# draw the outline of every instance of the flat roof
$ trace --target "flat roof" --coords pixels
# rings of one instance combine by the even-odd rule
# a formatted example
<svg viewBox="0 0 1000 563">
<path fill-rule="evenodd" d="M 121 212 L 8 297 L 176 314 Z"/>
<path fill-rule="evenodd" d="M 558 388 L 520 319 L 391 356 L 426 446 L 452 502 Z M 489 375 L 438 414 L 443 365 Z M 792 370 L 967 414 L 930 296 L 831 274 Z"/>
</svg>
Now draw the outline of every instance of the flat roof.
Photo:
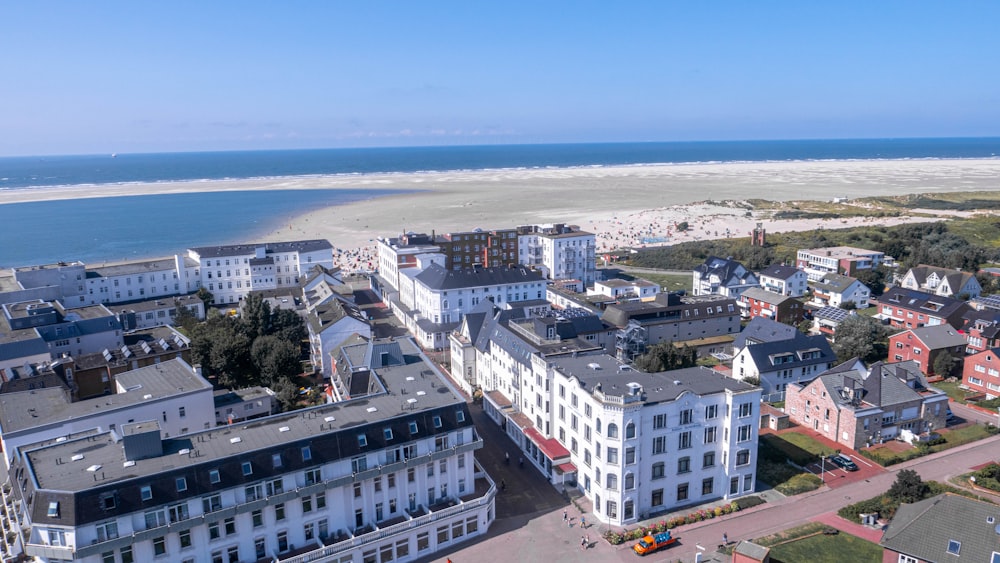
<svg viewBox="0 0 1000 563">
<path fill-rule="evenodd" d="M 152 272 L 162 272 L 166 270 L 176 270 L 176 262 L 174 257 L 143 260 L 120 262 L 87 267 L 88 278 L 94 275 L 101 277 L 110 277 L 135 274 L 140 274 Z"/>
<path fill-rule="evenodd" d="M 186 362 L 180 359 L 175 359 L 122 373 L 116 376 L 118 384 L 129 391 L 75 402 L 70 402 L 64 390 L 57 388 L 47 388 L 0 395 L 0 429 L 5 433 L 19 432 L 47 425 L 61 423 L 134 405 L 152 399 L 157 399 L 212 388 L 208 382 L 193 372 Z"/>
<path fill-rule="evenodd" d="M 464 409 L 465 404 L 423 359 L 418 348 L 408 339 L 397 339 L 407 364 L 372 369 L 385 387 L 385 392 L 337 403 L 285 413 L 163 440 L 163 456 L 133 461 L 125 466 L 124 450 L 118 436 L 110 432 L 75 441 L 66 441 L 28 452 L 26 456 L 38 482 L 38 488 L 77 492 L 123 480 L 144 479 L 188 465 L 214 464 L 224 459 L 355 428 L 361 430 L 372 423 L 383 424 L 393 419 L 411 419 L 427 411 L 453 405 Z M 96 465 L 101 467 L 99 471 L 90 472 L 83 470 Z M 67 461 L 78 455 L 84 455 L 77 461 Z M 368 433 L 369 440 L 375 439 L 373 433 Z"/>
</svg>

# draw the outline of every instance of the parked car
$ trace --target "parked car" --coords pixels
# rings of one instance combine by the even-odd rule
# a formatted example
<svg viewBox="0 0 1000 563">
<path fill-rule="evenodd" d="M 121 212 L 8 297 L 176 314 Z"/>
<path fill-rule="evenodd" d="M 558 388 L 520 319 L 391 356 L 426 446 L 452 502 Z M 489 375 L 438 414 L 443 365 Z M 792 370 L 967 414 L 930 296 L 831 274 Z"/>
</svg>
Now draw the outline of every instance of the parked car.
<svg viewBox="0 0 1000 563">
<path fill-rule="evenodd" d="M 672 536 L 669 530 L 653 535 L 648 535 L 641 539 L 632 547 L 635 553 L 642 556 L 663 548 L 671 546 L 677 542 L 678 538 Z"/>
<path fill-rule="evenodd" d="M 857 471 L 858 467 L 854 461 L 846 455 L 838 454 L 831 457 L 830 461 L 839 467 L 848 471 Z"/>
</svg>

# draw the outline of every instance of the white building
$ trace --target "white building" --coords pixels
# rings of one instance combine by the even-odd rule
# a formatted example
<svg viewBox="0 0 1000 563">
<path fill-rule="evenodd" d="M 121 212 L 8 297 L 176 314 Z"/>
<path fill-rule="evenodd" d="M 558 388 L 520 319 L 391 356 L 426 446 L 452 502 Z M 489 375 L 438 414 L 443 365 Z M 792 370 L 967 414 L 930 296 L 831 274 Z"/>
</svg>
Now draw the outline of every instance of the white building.
<svg viewBox="0 0 1000 563">
<path fill-rule="evenodd" d="M 506 303 L 544 299 L 546 282 L 539 273 L 522 266 L 472 269 L 455 271 L 446 269 L 437 263 L 433 263 L 412 277 L 412 295 L 404 285 L 400 292 L 400 306 L 393 304 L 394 312 L 406 323 L 407 327 L 421 345 L 427 348 L 443 348 L 448 346 L 447 335 L 459 325 L 463 316 L 474 309 L 480 303 L 488 300 L 502 306 Z M 405 276 L 401 276 L 401 284 L 406 284 Z"/>
<path fill-rule="evenodd" d="M 834 365 L 837 359 L 824 335 L 808 336 L 795 329 L 773 328 L 769 327 L 786 326 L 766 318 L 755 318 L 745 330 L 765 338 L 756 338 L 752 335 L 740 339 L 734 346 L 734 357 L 732 365 L 732 377 L 741 381 L 751 378 L 758 379 L 764 398 L 769 401 L 783 400 L 785 392 L 790 384 L 810 380 Z"/>
<path fill-rule="evenodd" d="M 327 240 L 306 240 L 298 241 L 189 248 L 187 256 L 193 261 L 193 277 L 214 296 L 213 304 L 239 303 L 251 290 L 269 290 L 297 286 L 300 279 L 308 276 L 311 268 L 316 265 L 333 269 L 333 247 Z"/>
<path fill-rule="evenodd" d="M 601 295 L 615 299 L 648 301 L 653 299 L 660 291 L 660 285 L 643 279 L 628 280 L 618 279 L 611 280 L 599 281 L 594 282 L 593 289 L 587 289 L 587 295 Z"/>
<path fill-rule="evenodd" d="M 820 307 L 840 307 L 847 303 L 854 303 L 857 309 L 864 309 L 870 306 L 869 300 L 872 295 L 868 287 L 855 278 L 840 274 L 828 273 L 823 275 L 818 279 L 809 283 L 814 294 L 810 303 Z"/>
<path fill-rule="evenodd" d="M 400 291 L 400 272 L 409 268 L 417 267 L 419 257 L 427 254 L 442 255 L 440 246 L 434 244 L 431 236 L 410 233 L 397 237 L 378 237 L 377 242 L 378 266 L 378 278 L 383 281 L 383 291 Z"/>
<path fill-rule="evenodd" d="M 494 519 L 495 486 L 474 459 L 474 451 L 482 446 L 465 402 L 440 377 L 421 375 L 434 366 L 420 361 L 370 368 L 371 393 L 361 399 L 258 419 L 254 422 L 166 438 L 156 420 L 138 420 L 113 432 L 104 430 L 19 450 L 2 490 L 17 537 L 14 547 L 39 561 L 73 560 L 87 563 L 151 561 L 319 561 L 323 562 L 412 561 L 485 534 Z M 413 358 L 419 351 L 406 342 L 404 358 Z"/>
<path fill-rule="evenodd" d="M 592 286 L 596 280 L 596 236 L 592 233 L 581 231 L 578 227 L 559 224 L 518 227 L 518 247 L 520 264 L 529 266 L 542 270 L 547 278 L 554 280 L 565 279 L 578 279 L 586 286 Z"/>
<path fill-rule="evenodd" d="M 27 363 L 37 363 L 50 359 L 57 359 L 64 355 L 78 356 L 103 350 L 120 348 L 124 344 L 122 326 L 116 317 L 103 304 L 69 309 L 58 302 L 34 301 L 3 304 L 0 309 L 0 368 L 20 367 Z"/>
<path fill-rule="evenodd" d="M 529 400 L 530 409 L 514 404 L 504 414 L 507 426 L 517 425 L 524 434 L 525 455 L 545 473 L 574 474 L 576 486 L 592 501 L 594 516 L 601 522 L 622 526 L 687 506 L 743 496 L 754 491 L 761 390 L 702 367 L 652 374 L 637 372 L 607 355 L 534 359 L 532 373 L 520 381 L 521 393 L 538 393 L 545 398 L 540 406 Z M 531 422 L 538 413 L 551 427 L 551 433 Z"/>
<path fill-rule="evenodd" d="M 754 273 L 737 261 L 710 256 L 705 262 L 694 269 L 692 292 L 693 296 L 706 295 L 721 295 L 738 300 L 743 291 L 753 287 L 759 287 L 759 279 Z"/>
<path fill-rule="evenodd" d="M 814 281 L 821 279 L 825 274 L 832 273 L 854 276 L 860 271 L 877 267 L 887 260 L 885 253 L 853 247 L 839 246 L 813 249 L 802 249 L 797 251 L 796 262 L 796 267 L 806 272 L 809 280 Z"/>
<path fill-rule="evenodd" d="M 131 422 L 156 419 L 165 436 L 176 436 L 209 428 L 215 425 L 212 386 L 184 361 L 179 358 L 117 374 L 114 394 L 72 402 L 63 388 L 48 388 L 0 395 L 0 443 L 8 461 L 16 454 L 16 449 L 26 445 L 78 434 L 85 434 L 93 429 L 116 430 Z"/>
<path fill-rule="evenodd" d="M 790 297 L 802 297 L 808 290 L 808 278 L 805 272 L 794 267 L 776 264 L 768 267 L 761 271 L 759 275 L 760 287 L 767 291 Z"/>
</svg>

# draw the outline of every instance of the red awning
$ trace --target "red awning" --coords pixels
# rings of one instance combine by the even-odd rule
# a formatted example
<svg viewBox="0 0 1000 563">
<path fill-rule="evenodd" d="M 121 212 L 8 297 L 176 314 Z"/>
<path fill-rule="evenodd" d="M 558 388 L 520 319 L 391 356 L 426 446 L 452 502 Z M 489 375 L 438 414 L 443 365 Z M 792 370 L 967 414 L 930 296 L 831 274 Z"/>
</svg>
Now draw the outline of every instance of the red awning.
<svg viewBox="0 0 1000 563">
<path fill-rule="evenodd" d="M 524 433 L 542 452 L 549 460 L 554 461 L 570 457 L 570 452 L 555 439 L 545 439 L 535 428 L 525 428 Z"/>
</svg>

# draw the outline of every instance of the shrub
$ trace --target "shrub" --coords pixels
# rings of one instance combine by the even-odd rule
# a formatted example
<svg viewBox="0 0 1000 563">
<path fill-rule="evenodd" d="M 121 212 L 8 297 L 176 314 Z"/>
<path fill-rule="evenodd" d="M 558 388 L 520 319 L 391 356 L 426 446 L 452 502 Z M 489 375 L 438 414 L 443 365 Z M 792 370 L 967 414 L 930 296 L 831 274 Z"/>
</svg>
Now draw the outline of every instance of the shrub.
<svg viewBox="0 0 1000 563">
<path fill-rule="evenodd" d="M 785 495 L 790 496 L 813 490 L 819 487 L 822 483 L 821 478 L 809 473 L 802 473 L 796 475 L 787 481 L 775 487 L 775 490 Z"/>
<path fill-rule="evenodd" d="M 764 499 L 758 496 L 749 496 L 747 497 L 742 497 L 737 499 L 732 503 L 736 505 L 736 510 L 744 510 L 767 502 Z"/>
</svg>

